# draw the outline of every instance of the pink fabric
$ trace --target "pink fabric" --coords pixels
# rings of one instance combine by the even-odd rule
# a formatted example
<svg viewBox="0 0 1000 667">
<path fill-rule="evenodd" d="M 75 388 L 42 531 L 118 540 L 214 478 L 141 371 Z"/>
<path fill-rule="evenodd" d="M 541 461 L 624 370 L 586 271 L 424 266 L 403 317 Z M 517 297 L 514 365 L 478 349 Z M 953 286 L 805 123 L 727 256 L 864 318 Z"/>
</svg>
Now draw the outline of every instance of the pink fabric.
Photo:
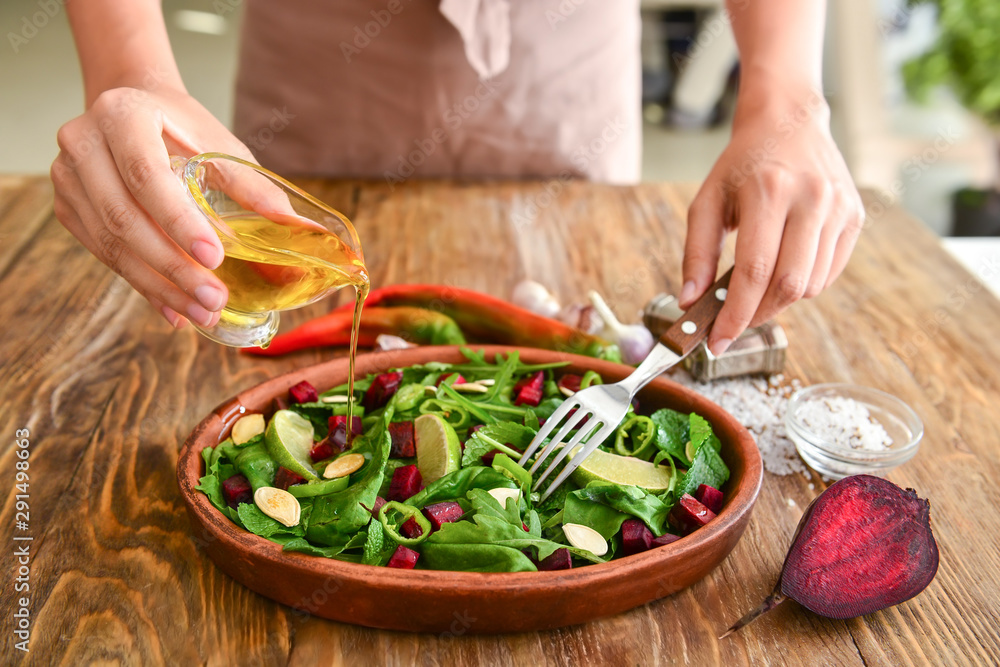
<svg viewBox="0 0 1000 667">
<path fill-rule="evenodd" d="M 639 17 L 637 0 L 598 2 L 583 0 L 443 0 L 378 0 L 374 2 L 318 0 L 248 1 L 245 13 L 234 128 L 237 135 L 247 143 L 263 165 L 287 175 L 359 176 L 398 181 L 413 177 L 496 177 L 503 178 L 577 176 L 605 182 L 635 182 L 639 177 L 641 128 L 640 107 Z"/>
</svg>

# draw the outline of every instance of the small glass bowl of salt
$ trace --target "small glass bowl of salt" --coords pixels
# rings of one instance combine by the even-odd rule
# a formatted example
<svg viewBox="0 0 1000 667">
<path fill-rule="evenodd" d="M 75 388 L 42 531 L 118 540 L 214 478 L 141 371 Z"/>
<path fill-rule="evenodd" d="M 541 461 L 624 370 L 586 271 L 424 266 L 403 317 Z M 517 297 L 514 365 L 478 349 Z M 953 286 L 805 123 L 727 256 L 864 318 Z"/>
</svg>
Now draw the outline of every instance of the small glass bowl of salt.
<svg viewBox="0 0 1000 667">
<path fill-rule="evenodd" d="M 894 396 L 873 388 L 847 384 L 819 384 L 800 390 L 792 397 L 785 415 L 786 430 L 803 460 L 816 471 L 829 478 L 837 479 L 856 474 L 881 474 L 911 459 L 917 452 L 923 433 L 923 423 L 910 407 Z"/>
</svg>

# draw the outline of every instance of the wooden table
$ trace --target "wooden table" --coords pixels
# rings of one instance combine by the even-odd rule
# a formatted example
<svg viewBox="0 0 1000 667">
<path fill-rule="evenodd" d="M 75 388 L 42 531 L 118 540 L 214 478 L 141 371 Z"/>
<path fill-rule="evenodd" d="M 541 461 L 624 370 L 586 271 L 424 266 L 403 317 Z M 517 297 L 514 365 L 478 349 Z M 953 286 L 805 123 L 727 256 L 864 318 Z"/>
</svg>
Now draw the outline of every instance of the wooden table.
<svg viewBox="0 0 1000 667">
<path fill-rule="evenodd" d="M 83 249 L 53 218 L 51 185 L 45 178 L 2 177 L 0 181 L 0 338 L 3 507 L 2 608 L 3 660 L 33 664 L 475 664 L 726 664 L 801 663 L 834 665 L 1000 663 L 1000 512 L 999 345 L 1000 304 L 917 223 L 897 209 L 872 205 L 872 219 L 843 278 L 819 298 L 796 305 L 781 320 L 791 341 L 788 374 L 805 382 L 848 381 L 886 389 L 914 407 L 927 429 L 918 457 L 892 473 L 892 480 L 929 498 L 942 562 L 935 581 L 917 599 L 850 622 L 825 620 L 789 603 L 722 643 L 716 635 L 770 592 L 801 511 L 822 488 L 818 478 L 767 475 L 749 529 L 733 553 L 712 575 L 685 591 L 631 612 L 580 627 L 523 635 L 441 637 L 376 631 L 305 616 L 252 593 L 223 575 L 195 545 L 174 477 L 176 452 L 191 428 L 222 399 L 274 375 L 317 362 L 330 353 L 309 352 L 278 360 L 248 358 L 188 331 L 175 332 L 132 290 Z M 412 183 L 391 192 L 384 184 L 304 182 L 304 187 L 349 215 L 357 224 L 376 285 L 410 281 L 453 283 L 505 296 L 526 275 L 553 287 L 565 301 L 582 299 L 592 287 L 611 297 L 620 313 L 633 314 L 654 292 L 679 289 L 684 212 L 696 188 L 678 185 L 608 186 L 548 183 L 490 184 Z M 26 530 L 15 530 L 15 431 L 29 428 L 30 519 Z M 14 650 L 15 612 L 20 596 L 28 596 L 31 638 L 28 656 Z M 30 544 L 29 593 L 15 593 L 16 548 Z M 286 316 L 286 326 L 325 311 L 328 302 Z"/>
</svg>

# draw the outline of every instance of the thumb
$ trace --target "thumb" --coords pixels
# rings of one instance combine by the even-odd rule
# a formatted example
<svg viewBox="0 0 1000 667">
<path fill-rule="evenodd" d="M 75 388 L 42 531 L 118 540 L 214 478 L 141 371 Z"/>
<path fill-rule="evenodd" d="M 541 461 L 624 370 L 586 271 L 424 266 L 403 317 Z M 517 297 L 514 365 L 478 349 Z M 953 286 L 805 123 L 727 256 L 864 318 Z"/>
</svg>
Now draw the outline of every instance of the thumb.
<svg viewBox="0 0 1000 667">
<path fill-rule="evenodd" d="M 708 288 L 714 282 L 725 235 L 725 210 L 724 193 L 707 180 L 691 204 L 688 214 L 688 225 L 683 261 L 683 277 L 684 283 L 678 301 L 680 307 L 687 310 Z"/>
</svg>

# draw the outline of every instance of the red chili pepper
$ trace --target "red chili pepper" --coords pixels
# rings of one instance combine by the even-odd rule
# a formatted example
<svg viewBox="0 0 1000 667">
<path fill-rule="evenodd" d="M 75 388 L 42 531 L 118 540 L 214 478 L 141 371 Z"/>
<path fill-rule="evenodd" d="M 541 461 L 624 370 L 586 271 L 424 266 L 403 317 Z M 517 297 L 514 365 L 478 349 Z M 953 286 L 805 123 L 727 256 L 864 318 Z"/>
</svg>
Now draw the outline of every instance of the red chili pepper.
<svg viewBox="0 0 1000 667">
<path fill-rule="evenodd" d="M 444 314 L 453 319 L 465 334 L 479 342 L 484 342 L 545 348 L 620 361 L 619 348 L 605 340 L 585 333 L 556 320 L 538 315 L 496 297 L 472 290 L 442 285 L 419 284 L 391 285 L 372 291 L 366 301 L 366 305 L 388 307 L 418 307 Z M 345 312 L 353 308 L 353 303 L 339 307 L 335 312 Z"/>
<path fill-rule="evenodd" d="M 397 335 L 413 343 L 439 345 L 462 344 L 466 342 L 457 324 L 444 314 L 420 308 L 391 308 L 365 307 L 362 313 L 357 345 L 364 347 L 373 347 L 377 336 L 381 334 Z M 254 355 L 275 356 L 306 348 L 349 345 L 353 320 L 353 303 L 350 309 L 339 309 L 303 324 L 289 332 L 276 336 L 267 348 L 244 348 L 243 352 Z"/>
</svg>

